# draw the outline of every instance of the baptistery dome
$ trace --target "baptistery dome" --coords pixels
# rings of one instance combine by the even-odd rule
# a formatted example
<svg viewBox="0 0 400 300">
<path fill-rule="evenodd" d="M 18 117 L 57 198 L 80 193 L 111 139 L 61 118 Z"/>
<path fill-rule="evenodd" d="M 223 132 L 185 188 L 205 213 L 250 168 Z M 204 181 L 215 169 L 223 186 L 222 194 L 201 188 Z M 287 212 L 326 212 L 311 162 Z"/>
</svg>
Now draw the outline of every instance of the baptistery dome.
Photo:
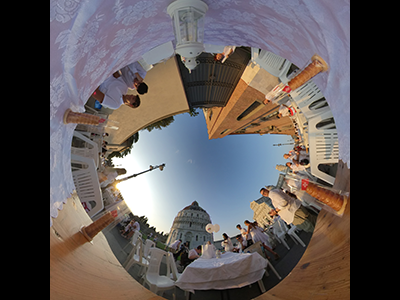
<svg viewBox="0 0 400 300">
<path fill-rule="evenodd" d="M 187 241 L 189 242 L 189 246 L 191 249 L 204 244 L 208 241 L 213 242 L 213 234 L 208 233 L 205 229 L 207 224 L 212 223 L 209 215 L 204 209 L 200 207 L 197 201 L 193 201 L 191 204 L 179 211 L 173 222 L 168 238 L 166 242 L 167 245 L 172 244 L 176 239 L 181 239 L 183 243 Z"/>
</svg>

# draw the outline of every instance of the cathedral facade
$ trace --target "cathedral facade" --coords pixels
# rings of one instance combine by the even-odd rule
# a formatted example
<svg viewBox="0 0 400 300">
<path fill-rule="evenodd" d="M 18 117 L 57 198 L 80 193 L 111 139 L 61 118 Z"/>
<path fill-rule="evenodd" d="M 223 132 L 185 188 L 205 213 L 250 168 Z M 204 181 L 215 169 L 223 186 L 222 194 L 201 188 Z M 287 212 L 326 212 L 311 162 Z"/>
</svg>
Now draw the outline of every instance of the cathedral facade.
<svg viewBox="0 0 400 300">
<path fill-rule="evenodd" d="M 187 206 L 180 211 L 178 213 L 174 220 L 167 240 L 165 245 L 170 245 L 176 240 L 181 239 L 183 243 L 187 241 L 189 242 L 189 247 L 192 249 L 209 241 L 213 244 L 213 234 L 208 233 L 205 229 L 207 224 L 212 223 L 209 215 L 204 209 L 200 207 L 197 201 L 193 201 L 191 205 Z"/>
</svg>

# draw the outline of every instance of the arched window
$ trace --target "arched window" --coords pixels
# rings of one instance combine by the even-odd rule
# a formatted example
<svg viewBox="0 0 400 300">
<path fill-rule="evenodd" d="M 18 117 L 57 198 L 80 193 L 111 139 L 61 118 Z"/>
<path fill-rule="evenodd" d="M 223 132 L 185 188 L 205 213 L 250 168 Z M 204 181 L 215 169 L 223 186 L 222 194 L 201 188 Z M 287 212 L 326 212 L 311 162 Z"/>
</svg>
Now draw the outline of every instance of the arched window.
<svg viewBox="0 0 400 300">
<path fill-rule="evenodd" d="M 198 235 L 196 235 L 196 241 L 198 241 Z"/>
</svg>

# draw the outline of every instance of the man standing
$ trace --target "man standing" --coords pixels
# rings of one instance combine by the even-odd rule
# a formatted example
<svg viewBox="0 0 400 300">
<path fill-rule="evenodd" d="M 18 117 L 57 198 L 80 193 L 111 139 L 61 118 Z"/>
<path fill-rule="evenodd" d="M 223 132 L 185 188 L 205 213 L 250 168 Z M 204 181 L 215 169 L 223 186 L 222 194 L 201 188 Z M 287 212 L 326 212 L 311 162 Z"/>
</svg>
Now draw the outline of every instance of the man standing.
<svg viewBox="0 0 400 300">
<path fill-rule="evenodd" d="M 285 193 L 280 189 L 276 189 L 272 186 L 268 186 L 267 188 L 261 188 L 260 192 L 264 197 L 268 197 L 270 198 L 275 209 L 270 212 L 271 216 L 278 214 L 287 224 L 293 223 L 298 228 L 307 232 L 313 232 L 315 226 L 316 220 L 316 216 L 312 214 L 302 205 L 300 200 L 291 197 Z"/>
<path fill-rule="evenodd" d="M 147 73 L 140 64 L 140 63 L 136 61 L 122 68 L 121 67 L 120 73 L 121 71 L 122 78 L 128 86 L 129 88 L 136 89 L 139 94 L 142 95 L 148 92 L 148 88 L 147 84 L 143 82 L 144 79 Z"/>
<path fill-rule="evenodd" d="M 130 106 L 128 107 L 137 108 L 140 104 L 140 99 L 138 95 L 127 95 L 128 86 L 119 74 L 114 73 L 114 75 L 108 78 L 93 92 L 92 97 L 105 106 L 112 109 L 116 109 L 124 104 Z"/>
</svg>

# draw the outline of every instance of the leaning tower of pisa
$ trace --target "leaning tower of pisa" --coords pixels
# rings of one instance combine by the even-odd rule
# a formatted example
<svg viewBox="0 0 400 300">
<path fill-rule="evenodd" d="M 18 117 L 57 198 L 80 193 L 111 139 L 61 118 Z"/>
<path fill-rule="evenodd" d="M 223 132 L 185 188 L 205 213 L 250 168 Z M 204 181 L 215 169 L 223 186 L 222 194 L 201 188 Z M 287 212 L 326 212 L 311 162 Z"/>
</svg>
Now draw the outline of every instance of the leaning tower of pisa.
<svg viewBox="0 0 400 300">
<path fill-rule="evenodd" d="M 209 215 L 204 209 L 200 207 L 197 201 L 194 201 L 188 206 L 179 211 L 173 222 L 168 238 L 166 242 L 166 245 L 172 244 L 176 239 L 181 239 L 183 243 L 187 241 L 191 243 L 189 245 L 191 249 L 204 244 L 208 241 L 211 241 L 213 244 L 213 234 L 208 233 L 205 228 L 208 223 L 212 223 Z"/>
</svg>

